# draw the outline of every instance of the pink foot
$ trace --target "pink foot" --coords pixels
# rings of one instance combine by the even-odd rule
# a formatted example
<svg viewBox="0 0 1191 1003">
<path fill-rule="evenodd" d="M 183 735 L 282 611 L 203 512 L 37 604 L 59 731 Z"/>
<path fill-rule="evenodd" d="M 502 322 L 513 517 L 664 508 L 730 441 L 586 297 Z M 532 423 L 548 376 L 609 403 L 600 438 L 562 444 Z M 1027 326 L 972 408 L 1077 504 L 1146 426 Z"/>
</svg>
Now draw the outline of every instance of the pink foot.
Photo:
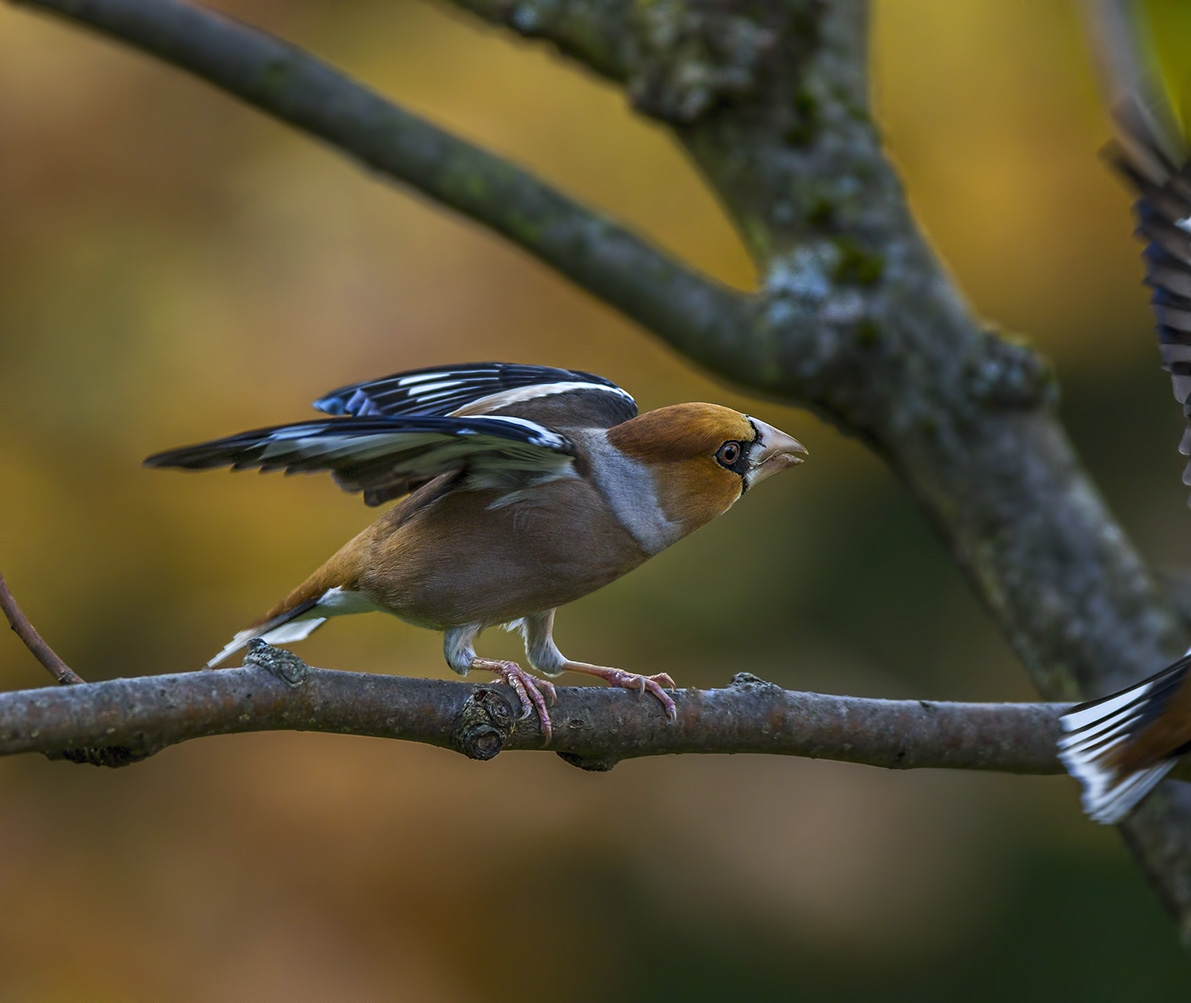
<svg viewBox="0 0 1191 1003">
<path fill-rule="evenodd" d="M 671 677 L 666 673 L 661 673 L 650 676 L 628 672 L 620 669 L 575 662 L 566 662 L 564 669 L 591 675 L 604 680 L 611 686 L 633 690 L 643 693 L 648 692 L 661 702 L 667 716 L 671 720 L 677 720 L 676 703 L 664 690 L 663 686 L 672 690 L 677 687 Z"/>
<path fill-rule="evenodd" d="M 550 742 L 552 735 L 552 727 L 546 704 L 547 696 L 551 705 L 556 702 L 556 692 L 552 683 L 531 675 L 514 662 L 475 658 L 471 663 L 470 668 L 494 672 L 515 691 L 521 703 L 522 712 L 518 719 L 526 719 L 532 710 L 536 711 L 546 745 Z"/>
</svg>

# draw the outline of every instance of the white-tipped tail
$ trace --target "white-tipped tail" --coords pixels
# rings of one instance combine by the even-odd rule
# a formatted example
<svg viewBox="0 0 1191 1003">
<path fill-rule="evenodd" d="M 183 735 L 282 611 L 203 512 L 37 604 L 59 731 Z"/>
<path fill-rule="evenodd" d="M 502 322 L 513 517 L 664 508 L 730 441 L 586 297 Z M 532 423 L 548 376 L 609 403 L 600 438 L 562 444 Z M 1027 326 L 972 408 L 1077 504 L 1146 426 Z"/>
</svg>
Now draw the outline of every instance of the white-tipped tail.
<svg viewBox="0 0 1191 1003">
<path fill-rule="evenodd" d="M 206 668 L 213 668 L 245 647 L 253 639 L 260 638 L 269 644 L 284 644 L 302 640 L 333 616 L 373 611 L 379 609 L 366 595 L 354 590 L 334 586 L 317 599 L 308 600 L 254 627 L 238 632 L 229 643 L 206 664 Z"/>
<path fill-rule="evenodd" d="M 1122 820 L 1177 762 L 1177 757 L 1162 761 L 1148 769 L 1122 774 L 1113 763 L 1111 754 L 1130 739 L 1155 713 L 1154 701 L 1165 703 L 1170 689 L 1164 684 L 1170 669 L 1127 690 L 1091 703 L 1079 705 L 1060 719 L 1065 733 L 1059 740 L 1059 758 L 1072 776 L 1079 780 L 1083 788 L 1082 803 L 1084 811 L 1092 820 L 1104 824 L 1114 824 Z"/>
<path fill-rule="evenodd" d="M 224 648 L 205 664 L 207 668 L 213 668 L 245 647 L 252 640 L 259 637 L 269 644 L 283 644 L 305 639 L 311 633 L 326 621 L 327 617 L 311 616 L 304 619 L 294 619 L 283 623 L 279 626 L 269 629 L 268 623 L 238 632 Z"/>
</svg>

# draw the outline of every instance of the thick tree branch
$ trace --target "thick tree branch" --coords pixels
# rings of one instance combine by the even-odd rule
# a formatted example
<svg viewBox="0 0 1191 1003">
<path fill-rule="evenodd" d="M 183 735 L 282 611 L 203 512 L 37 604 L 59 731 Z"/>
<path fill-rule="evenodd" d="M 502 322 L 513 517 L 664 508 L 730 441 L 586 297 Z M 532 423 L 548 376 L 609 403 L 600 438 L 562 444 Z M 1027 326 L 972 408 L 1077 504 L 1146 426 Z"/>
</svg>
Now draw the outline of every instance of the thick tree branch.
<svg viewBox="0 0 1191 1003">
<path fill-rule="evenodd" d="M 1054 393 L 1048 369 L 1029 349 L 988 332 L 969 312 L 915 225 L 868 115 L 866 7 L 861 0 L 739 4 L 708 0 L 645 5 L 618 0 L 548 0 L 503 7 L 519 31 L 551 36 L 563 51 L 629 87 L 637 107 L 671 123 L 732 215 L 764 275 L 763 289 L 753 298 L 730 293 L 515 168 L 438 131 L 291 47 L 207 12 L 165 0 L 13 0 L 69 16 L 161 56 L 503 234 L 725 379 L 814 408 L 872 445 L 903 478 L 1002 625 L 1044 695 L 1061 698 L 1104 692 L 1150 674 L 1186 647 L 1182 625 L 1162 600 L 1146 568 L 1104 506 L 1048 407 Z M 1170 784 L 1123 827 L 1132 846 L 1186 932 L 1191 934 L 1191 797 Z M 496 17 L 500 3 L 466 2 Z"/>
<path fill-rule="evenodd" d="M 542 738 L 536 718 L 515 721 L 516 697 L 506 687 L 313 669 L 290 654 L 262 646 L 242 668 L 115 680 L 67 688 L 49 688 L 0 694 L 0 756 L 30 751 L 112 765 L 132 762 L 181 741 L 214 735 L 274 730 L 308 730 L 404 739 L 457 750 L 474 758 L 489 759 L 503 749 L 542 749 Z M 972 704 L 864 699 L 792 692 L 741 673 L 726 689 L 677 691 L 678 720 L 669 724 L 655 702 L 626 691 L 597 687 L 563 687 L 553 711 L 554 737 L 550 750 L 586 769 L 607 769 L 622 759 L 674 753 L 761 753 L 831 759 L 895 769 L 952 768 L 1035 774 L 1062 773 L 1054 754 L 1059 704 Z M 72 750 L 104 747 L 102 759 Z"/>
<path fill-rule="evenodd" d="M 455 4 L 488 21 L 505 26 L 527 38 L 539 38 L 551 42 L 562 52 L 612 80 L 624 83 L 636 61 L 637 37 L 624 29 L 634 12 L 632 0 L 605 0 L 593 3 L 577 3 L 571 0 L 454 0 Z"/>
</svg>

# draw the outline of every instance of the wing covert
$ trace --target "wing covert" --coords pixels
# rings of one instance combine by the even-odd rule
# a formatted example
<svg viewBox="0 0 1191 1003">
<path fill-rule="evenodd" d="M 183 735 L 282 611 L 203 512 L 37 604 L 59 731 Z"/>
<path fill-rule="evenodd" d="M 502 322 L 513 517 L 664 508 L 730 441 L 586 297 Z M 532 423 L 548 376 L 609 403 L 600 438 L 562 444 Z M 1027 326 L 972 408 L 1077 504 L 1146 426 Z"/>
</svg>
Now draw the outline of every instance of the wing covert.
<svg viewBox="0 0 1191 1003">
<path fill-rule="evenodd" d="M 485 362 L 413 370 L 344 386 L 321 397 L 313 406 L 329 414 L 361 417 L 438 416 L 476 416 L 495 413 L 536 416 L 542 403 L 566 397 L 564 415 L 571 426 L 611 427 L 637 415 L 636 403 L 628 393 L 609 380 L 587 372 L 508 363 Z"/>
</svg>

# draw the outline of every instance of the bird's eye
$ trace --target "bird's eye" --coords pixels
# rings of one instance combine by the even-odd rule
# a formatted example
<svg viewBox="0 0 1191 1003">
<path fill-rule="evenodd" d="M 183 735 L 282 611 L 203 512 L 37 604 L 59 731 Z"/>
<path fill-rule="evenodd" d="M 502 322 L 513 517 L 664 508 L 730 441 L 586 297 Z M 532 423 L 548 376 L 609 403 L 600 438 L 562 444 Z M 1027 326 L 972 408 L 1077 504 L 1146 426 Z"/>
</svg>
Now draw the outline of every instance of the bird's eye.
<svg viewBox="0 0 1191 1003">
<path fill-rule="evenodd" d="M 742 444 L 737 441 L 729 441 L 722 444 L 719 448 L 716 454 L 717 461 L 723 466 L 727 468 L 731 468 L 735 466 L 740 458 L 742 449 Z"/>
</svg>

